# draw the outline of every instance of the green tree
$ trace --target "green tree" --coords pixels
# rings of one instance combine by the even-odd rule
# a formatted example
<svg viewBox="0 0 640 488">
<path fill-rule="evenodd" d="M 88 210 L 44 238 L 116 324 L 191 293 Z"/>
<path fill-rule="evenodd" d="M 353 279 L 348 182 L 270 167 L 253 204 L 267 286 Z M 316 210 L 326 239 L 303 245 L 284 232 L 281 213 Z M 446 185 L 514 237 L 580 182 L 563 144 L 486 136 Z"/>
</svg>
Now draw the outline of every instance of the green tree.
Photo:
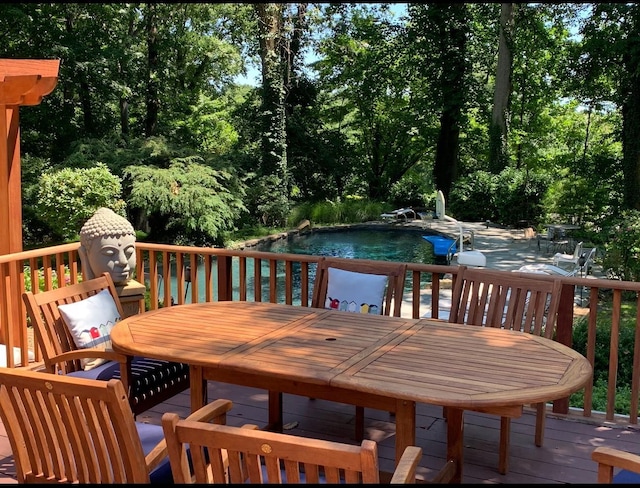
<svg viewBox="0 0 640 488">
<path fill-rule="evenodd" d="M 127 167 L 125 171 L 126 180 L 130 187 L 129 205 L 134 209 L 141 211 L 147 216 L 151 231 L 149 238 L 156 242 L 171 242 L 186 245 L 222 245 L 225 232 L 235 229 L 235 223 L 246 209 L 243 203 L 245 188 L 230 172 L 209 167 L 197 156 L 171 157 L 165 167 L 154 165 L 132 165 Z"/>
<path fill-rule="evenodd" d="M 411 51 L 407 45 L 407 36 L 396 20 L 391 19 L 385 9 L 374 6 L 362 5 L 351 7 L 342 4 L 329 6 L 325 13 L 327 29 L 318 47 L 323 58 L 314 65 L 320 76 L 320 101 L 323 105 L 323 118 L 326 122 L 326 133 L 337 131 L 343 134 L 351 150 L 349 154 L 336 155 L 351 171 L 349 175 L 340 175 L 344 179 L 349 178 L 351 183 L 344 186 L 347 193 L 365 195 L 372 199 L 384 199 L 388 197 L 392 185 L 403 177 L 425 154 L 427 145 L 422 126 L 433 117 L 433 112 L 423 104 L 420 98 L 412 95 L 411 84 L 412 75 L 410 63 Z"/>
<path fill-rule="evenodd" d="M 592 4 L 593 12 L 586 20 L 582 30 L 583 44 L 577 67 L 577 75 L 586 81 L 592 90 L 590 99 L 614 102 L 622 114 L 622 135 L 624 190 L 624 206 L 628 209 L 640 209 L 640 6 L 634 3 L 614 4 L 599 4 Z M 613 88 L 608 93 L 606 88 Z"/>
<path fill-rule="evenodd" d="M 262 109 L 262 129 L 261 166 L 259 174 L 264 177 L 268 176 L 275 180 L 270 189 L 275 192 L 275 199 L 288 201 L 288 181 L 286 129 L 285 90 L 285 77 L 288 73 L 288 68 L 284 56 L 287 46 L 287 39 L 285 27 L 285 18 L 286 4 L 264 3 L 255 5 L 258 24 L 258 31 L 262 72 L 262 90 L 263 94 Z M 271 216 L 270 220 L 283 224 L 289 209 L 285 206 L 283 214 Z"/>
<path fill-rule="evenodd" d="M 457 176 L 460 132 L 462 126 L 466 104 L 467 89 L 470 66 L 468 61 L 467 40 L 471 17 L 466 4 L 455 3 L 451 4 L 412 4 L 409 11 L 417 32 L 416 49 L 431 63 L 436 74 L 432 89 L 437 93 L 434 98 L 439 100 L 439 127 L 433 172 L 435 185 L 448 198 L 450 189 Z"/>
<path fill-rule="evenodd" d="M 511 81 L 512 73 L 512 55 L 514 31 L 514 9 L 516 5 L 512 3 L 501 3 L 501 7 L 499 27 L 499 39 L 498 58 L 496 70 L 493 107 L 491 121 L 489 127 L 489 165 L 492 172 L 498 173 L 508 165 L 508 155 L 507 146 L 510 100 L 512 85 Z"/>
</svg>

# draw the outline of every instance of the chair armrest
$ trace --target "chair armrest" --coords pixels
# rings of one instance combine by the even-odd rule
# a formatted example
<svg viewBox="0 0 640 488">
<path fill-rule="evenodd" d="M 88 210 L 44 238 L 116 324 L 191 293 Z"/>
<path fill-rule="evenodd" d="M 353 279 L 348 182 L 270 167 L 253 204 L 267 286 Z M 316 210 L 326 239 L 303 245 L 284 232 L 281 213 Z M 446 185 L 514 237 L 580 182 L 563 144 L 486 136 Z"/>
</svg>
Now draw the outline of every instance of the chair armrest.
<svg viewBox="0 0 640 488">
<path fill-rule="evenodd" d="M 111 351 L 89 348 L 84 349 L 79 349 L 62 353 L 51 358 L 51 363 L 61 363 L 81 359 L 98 358 L 102 358 L 122 363 L 126 363 L 126 356 L 122 354 Z"/>
<path fill-rule="evenodd" d="M 233 405 L 232 401 L 225 399 L 218 399 L 205 405 L 188 416 L 186 420 L 190 420 L 204 422 L 209 422 L 213 420 L 213 423 L 220 424 L 226 424 L 226 413 L 231 410 Z"/>
<path fill-rule="evenodd" d="M 163 439 L 145 456 L 145 463 L 150 474 L 166 457 L 168 454 L 167 447 L 165 438 Z"/>
<path fill-rule="evenodd" d="M 613 474 L 614 468 L 619 468 L 637 473 L 640 473 L 640 455 L 633 454 L 625 451 L 607 447 L 597 447 L 592 453 L 592 460 L 598 463 L 598 483 L 611 483 L 613 479 Z"/>
<path fill-rule="evenodd" d="M 453 460 L 448 460 L 432 480 L 428 481 L 431 483 L 442 484 L 449 484 L 453 478 L 455 474 L 456 462 Z"/>
<path fill-rule="evenodd" d="M 207 404 L 188 416 L 187 420 L 207 422 L 213 420 L 214 424 L 226 424 L 226 413 L 231 410 L 233 403 L 229 400 L 223 399 L 219 399 Z M 167 449 L 166 440 L 162 440 L 146 455 L 145 460 L 150 473 L 167 455 Z"/>
<path fill-rule="evenodd" d="M 415 446 L 408 446 L 404 451 L 392 476 L 390 483 L 393 484 L 416 484 L 416 470 L 422 456 L 422 448 Z"/>
</svg>

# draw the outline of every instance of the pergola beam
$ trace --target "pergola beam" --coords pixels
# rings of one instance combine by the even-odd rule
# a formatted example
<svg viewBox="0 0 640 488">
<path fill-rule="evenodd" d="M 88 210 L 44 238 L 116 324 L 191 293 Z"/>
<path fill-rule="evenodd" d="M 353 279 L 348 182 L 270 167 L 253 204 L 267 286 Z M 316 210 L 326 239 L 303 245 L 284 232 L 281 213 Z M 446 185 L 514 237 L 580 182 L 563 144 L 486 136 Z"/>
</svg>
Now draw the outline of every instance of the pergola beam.
<svg viewBox="0 0 640 488">
<path fill-rule="evenodd" d="M 23 251 L 22 232 L 22 207 L 19 118 L 19 107 L 36 105 L 55 88 L 57 83 L 60 60 L 4 59 L 0 59 L 0 134 L 4 135 L 0 139 L 0 255 Z"/>
</svg>

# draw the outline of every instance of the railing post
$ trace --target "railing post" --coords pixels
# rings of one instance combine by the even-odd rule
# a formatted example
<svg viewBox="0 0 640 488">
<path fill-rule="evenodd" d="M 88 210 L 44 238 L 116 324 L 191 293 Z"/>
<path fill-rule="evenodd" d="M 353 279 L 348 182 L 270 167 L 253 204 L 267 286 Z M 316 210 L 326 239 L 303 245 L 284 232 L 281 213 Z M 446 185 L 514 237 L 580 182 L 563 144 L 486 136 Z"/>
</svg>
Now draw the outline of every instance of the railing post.
<svg viewBox="0 0 640 488">
<path fill-rule="evenodd" d="M 217 256 L 218 274 L 218 301 L 228 301 L 232 300 L 232 256 Z"/>
<path fill-rule="evenodd" d="M 572 344 L 573 318 L 573 313 L 575 290 L 575 285 L 563 284 L 560 298 L 560 302 L 558 310 L 556 330 L 556 341 L 571 348 Z M 569 397 L 553 401 L 553 413 L 567 414 L 569 409 Z"/>
</svg>

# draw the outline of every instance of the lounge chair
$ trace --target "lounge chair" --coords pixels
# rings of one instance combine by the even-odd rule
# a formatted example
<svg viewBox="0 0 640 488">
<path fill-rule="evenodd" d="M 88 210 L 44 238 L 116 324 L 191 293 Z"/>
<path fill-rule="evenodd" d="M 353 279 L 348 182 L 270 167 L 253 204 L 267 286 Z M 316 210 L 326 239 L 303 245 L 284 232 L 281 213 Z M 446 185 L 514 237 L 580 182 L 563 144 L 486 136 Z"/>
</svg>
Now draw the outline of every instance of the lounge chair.
<svg viewBox="0 0 640 488">
<path fill-rule="evenodd" d="M 404 219 L 405 221 L 409 219 L 413 220 L 417 218 L 417 214 L 413 209 L 409 207 L 410 208 L 402 208 L 391 211 L 393 212 L 385 213 L 381 214 L 380 216 L 382 220 L 393 220 Z"/>
<path fill-rule="evenodd" d="M 579 258 L 582 254 L 583 248 L 583 242 L 581 241 L 576 244 L 573 254 L 562 253 L 558 253 L 554 254 L 553 259 L 553 264 L 558 266 L 560 262 L 567 263 L 572 263 L 577 266 Z"/>
<path fill-rule="evenodd" d="M 517 271 L 536 273 L 543 273 L 553 275 L 559 275 L 569 277 L 576 276 L 580 273 L 585 275 L 589 273 L 589 270 L 592 265 L 596 252 L 597 248 L 593 247 L 588 254 L 584 253 L 579 258 L 584 257 L 584 264 L 580 266 L 580 259 L 577 261 L 571 269 L 566 269 L 555 265 L 543 263 L 538 263 L 521 266 Z"/>
<path fill-rule="evenodd" d="M 513 271 L 554 275 L 567 276 L 565 277 L 575 276 L 580 270 L 579 265 L 570 270 L 564 269 L 558 266 L 553 265 L 544 263 L 537 263 L 522 266 L 518 269 Z"/>
</svg>

